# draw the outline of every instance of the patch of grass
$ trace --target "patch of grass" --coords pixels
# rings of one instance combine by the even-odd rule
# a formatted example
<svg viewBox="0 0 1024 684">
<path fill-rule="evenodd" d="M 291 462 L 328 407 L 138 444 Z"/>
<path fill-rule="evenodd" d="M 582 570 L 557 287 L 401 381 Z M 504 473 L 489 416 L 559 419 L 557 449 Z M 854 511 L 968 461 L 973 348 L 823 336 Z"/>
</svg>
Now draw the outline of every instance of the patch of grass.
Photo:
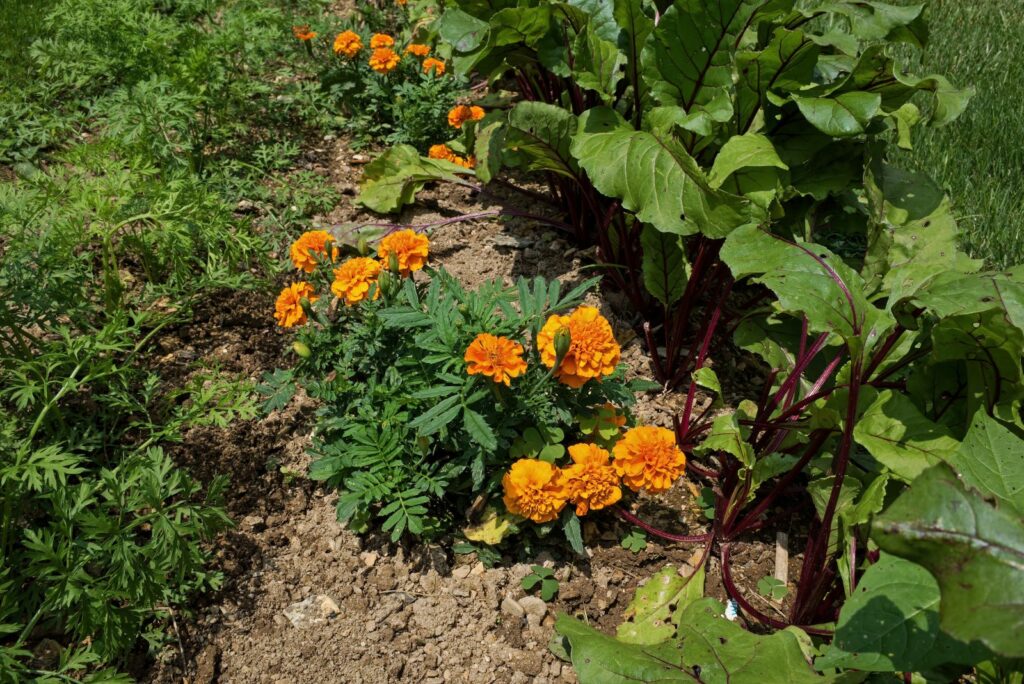
<svg viewBox="0 0 1024 684">
<path fill-rule="evenodd" d="M 1020 27 L 1024 25 L 1024 3 L 1001 0 L 931 0 L 926 15 L 931 31 L 931 40 L 922 57 L 925 71 L 946 74 L 957 86 L 973 86 L 977 92 L 963 116 L 947 128 L 926 130 L 916 143 L 914 151 L 900 160 L 929 173 L 951 193 L 964 234 L 964 248 L 976 257 L 983 258 L 992 266 L 1001 267 L 1024 262 L 1024 146 L 1024 109 L 1019 105 L 1024 96 L 1024 61 L 1020 57 Z"/>
<path fill-rule="evenodd" d="M 31 70 L 32 64 L 28 48 L 32 41 L 38 37 L 42 20 L 56 0 L 4 0 L 0 5 L 0 61 L 6 72 L 5 80 L 12 85 L 22 84 Z"/>
</svg>

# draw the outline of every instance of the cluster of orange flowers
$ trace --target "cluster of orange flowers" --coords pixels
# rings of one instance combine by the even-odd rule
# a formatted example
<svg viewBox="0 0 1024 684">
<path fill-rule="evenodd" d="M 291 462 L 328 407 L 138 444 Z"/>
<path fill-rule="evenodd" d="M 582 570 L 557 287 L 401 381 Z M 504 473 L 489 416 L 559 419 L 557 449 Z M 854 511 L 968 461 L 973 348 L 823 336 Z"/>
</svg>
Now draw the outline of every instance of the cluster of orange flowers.
<svg viewBox="0 0 1024 684">
<path fill-rule="evenodd" d="M 372 51 L 368 61 L 369 66 L 375 71 L 383 74 L 388 73 L 399 65 L 402 56 L 394 50 L 395 42 L 394 38 L 387 34 L 377 33 L 371 37 L 369 47 Z M 403 53 L 424 59 L 422 63 L 422 72 L 439 76 L 445 74 L 445 61 L 430 57 L 430 46 L 413 43 L 407 46 Z M 361 37 L 355 31 L 347 30 L 336 36 L 333 45 L 334 54 L 345 56 L 350 59 L 355 57 L 364 47 Z"/>
<path fill-rule="evenodd" d="M 438 159 L 447 161 L 458 165 L 468 169 L 474 169 L 476 162 L 474 155 L 469 155 L 464 158 L 458 155 L 445 144 L 437 144 L 430 147 L 428 151 L 428 157 L 432 159 Z"/>
<path fill-rule="evenodd" d="M 330 288 L 333 294 L 347 305 L 354 305 L 366 299 L 373 287 L 375 299 L 380 293 L 376 288 L 381 271 L 393 267 L 404 278 L 423 268 L 429 255 L 429 242 L 426 236 L 407 229 L 388 234 L 378 244 L 378 259 L 367 257 L 355 257 L 347 260 L 333 270 L 334 278 Z M 332 236 L 327 231 L 309 231 L 304 233 L 290 246 L 290 257 L 295 268 L 306 273 L 312 273 L 322 260 L 337 261 L 339 253 Z M 286 286 L 275 302 L 275 318 L 281 327 L 289 328 L 307 323 L 307 315 L 303 300 L 311 304 L 318 299 L 313 286 L 304 280 Z"/>
<path fill-rule="evenodd" d="M 581 515 L 613 505 L 622 498 L 622 483 L 634 491 L 664 492 L 685 472 L 686 456 L 677 446 L 674 433 L 668 429 L 650 426 L 642 426 L 628 430 L 614 446 L 611 453 L 595 444 L 575 444 L 568 449 L 572 464 L 562 469 L 548 462 L 529 458 L 516 461 L 502 479 L 505 507 L 512 513 L 542 524 L 556 519 L 567 503 L 574 503 L 576 515 Z"/>
<path fill-rule="evenodd" d="M 484 118 L 485 114 L 485 110 L 479 106 L 457 105 L 448 112 L 447 119 L 450 126 L 457 129 L 461 129 L 464 123 L 468 121 L 478 121 Z"/>
<path fill-rule="evenodd" d="M 567 316 L 551 315 L 537 336 L 537 346 L 542 362 L 560 382 L 574 388 L 582 387 L 589 379 L 600 379 L 614 372 L 620 358 L 620 348 L 614 337 L 610 324 L 594 307 L 580 306 Z M 510 379 L 518 376 L 526 370 L 522 345 L 507 338 L 481 332 L 464 352 L 468 375 L 478 374 L 488 376 L 497 383 L 510 384 Z"/>
</svg>

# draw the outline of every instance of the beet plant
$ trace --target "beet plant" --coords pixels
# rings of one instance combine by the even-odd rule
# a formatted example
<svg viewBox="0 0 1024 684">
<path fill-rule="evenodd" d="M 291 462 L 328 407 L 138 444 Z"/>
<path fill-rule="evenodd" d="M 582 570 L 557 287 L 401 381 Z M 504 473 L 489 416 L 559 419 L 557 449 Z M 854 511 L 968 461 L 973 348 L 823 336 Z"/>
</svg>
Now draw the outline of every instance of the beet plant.
<svg viewBox="0 0 1024 684">
<path fill-rule="evenodd" d="M 694 320 L 709 301 L 732 292 L 732 277 L 717 255 L 723 238 L 738 227 L 762 225 L 783 236 L 798 236 L 855 253 L 866 242 L 866 224 L 850 219 L 865 191 L 864 175 L 875 160 L 884 159 L 887 141 L 908 148 L 915 126 L 945 124 L 955 119 L 967 103 L 969 91 L 957 90 L 942 76 L 913 77 L 902 73 L 892 55 L 898 47 L 921 47 L 926 35 L 919 7 L 897 8 L 879 3 L 796 3 L 787 1 L 692 0 L 658 4 L 634 0 L 607 3 L 465 2 L 451 6 L 439 20 L 439 34 L 453 46 L 455 71 L 514 86 L 522 100 L 463 129 L 459 144 L 474 153 L 480 183 L 502 182 L 503 168 L 526 173 L 550 188 L 541 198 L 565 216 L 552 222 L 585 244 L 596 244 L 599 260 L 612 266 L 605 276 L 628 297 L 649 348 L 658 380 L 673 386 L 684 384 L 696 367 Z M 410 160 L 407 148 L 395 148 L 366 177 L 361 201 L 372 210 L 391 211 L 413 200 L 415 190 L 430 179 L 466 184 L 466 179 Z"/>
<path fill-rule="evenodd" d="M 432 180 L 484 190 L 495 184 L 524 191 L 539 219 L 596 248 L 607 281 L 627 296 L 659 382 L 686 392 L 674 426 L 678 445 L 690 455 L 686 470 L 708 490 L 709 531 L 660 531 L 620 506 L 619 515 L 655 537 L 704 545 L 703 558 L 718 557 L 726 592 L 748 620 L 776 633 L 759 637 L 727 623 L 720 605 L 683 586 L 659 598 L 672 609 L 612 640 L 566 617 L 558 625 L 583 681 L 864 681 L 873 671 L 949 682 L 970 668 L 992 681 L 1012 681 L 1023 651 L 1012 635 L 1024 619 L 1024 422 L 1022 418 L 1024 338 L 1024 266 L 991 273 L 960 250 L 950 200 L 927 178 L 890 165 L 890 150 L 911 147 L 917 127 L 946 125 L 958 117 L 971 97 L 941 76 L 905 74 L 897 59 L 927 42 L 922 6 L 848 1 L 740 0 L 454 1 L 439 20 L 438 34 L 453 47 L 453 68 L 515 93 L 511 100 L 481 99 L 492 110 L 460 127 L 451 147 L 474 154 L 474 170 L 420 157 L 405 146 L 391 149 L 367 169 L 360 201 L 371 210 L 395 212 Z M 794 519 L 808 521 L 796 584 L 784 613 L 768 614 L 731 572 L 734 544 Z M 750 397 L 726 408 L 712 360 L 725 343 L 758 358 L 761 382 L 732 388 Z"/>
</svg>

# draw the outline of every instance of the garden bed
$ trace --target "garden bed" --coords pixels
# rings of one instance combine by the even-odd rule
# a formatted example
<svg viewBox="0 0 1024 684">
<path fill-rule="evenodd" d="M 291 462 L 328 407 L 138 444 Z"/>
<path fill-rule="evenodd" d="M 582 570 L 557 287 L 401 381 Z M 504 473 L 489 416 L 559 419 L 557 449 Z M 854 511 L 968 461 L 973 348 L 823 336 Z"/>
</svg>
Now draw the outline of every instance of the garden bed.
<svg viewBox="0 0 1024 684">
<path fill-rule="evenodd" d="M 699 562 L 701 545 L 649 542 L 636 554 L 619 544 L 630 528 L 610 514 L 594 515 L 583 530 L 589 558 L 576 558 L 558 543 L 534 556 L 508 555 L 504 567 L 486 568 L 473 555 L 455 555 L 449 546 L 390 543 L 384 534 L 356 535 L 337 522 L 334 508 L 337 497 L 307 480 L 311 402 L 299 395 L 283 410 L 226 428 L 193 429 L 175 454 L 180 463 L 204 479 L 229 472 L 228 510 L 239 526 L 217 539 L 215 567 L 226 573 L 224 589 L 201 600 L 194 619 L 176 623 L 181 643 L 170 643 L 147 677 L 152 682 L 193 681 L 329 681 L 343 671 L 347 682 L 575 682 L 571 668 L 548 651 L 556 612 L 585 616 L 596 626 L 609 631 L 618 625 L 637 585 L 669 563 L 678 567 Z M 540 275 L 571 285 L 579 283 L 588 257 L 543 226 L 521 219 L 456 223 L 436 229 L 432 237 L 432 264 L 444 267 L 470 288 L 488 280 Z M 266 369 L 291 365 L 288 337 L 273 324 L 271 296 L 238 294 L 201 308 L 194 322 L 173 331 L 161 342 L 165 377 L 200 360 L 220 363 L 223 369 L 257 379 Z M 344 195 L 342 203 L 320 221 L 326 225 L 378 220 L 352 206 L 352 190 L 362 171 L 345 141 L 329 141 L 307 164 Z M 641 500 L 640 515 L 667 528 L 698 531 L 703 519 L 692 485 L 681 479 L 666 495 Z M 424 205 L 405 212 L 402 221 L 422 224 L 519 198 L 486 198 L 463 190 L 426 193 Z M 611 320 L 631 374 L 649 375 L 646 355 L 626 319 L 622 302 L 591 295 L 590 302 Z M 767 540 L 737 547 L 734 574 L 744 587 L 775 571 L 775 544 Z M 558 597 L 542 609 L 538 599 L 527 599 L 528 615 L 515 600 L 525 595 L 520 582 L 537 562 L 553 567 L 560 584 Z M 642 422 L 671 427 L 671 417 L 681 409 L 681 395 L 655 392 L 641 395 L 634 412 Z M 328 596 L 338 613 L 306 627 L 295 627 L 285 613 L 295 603 Z M 708 565 L 707 594 L 725 599 L 717 563 Z"/>
</svg>

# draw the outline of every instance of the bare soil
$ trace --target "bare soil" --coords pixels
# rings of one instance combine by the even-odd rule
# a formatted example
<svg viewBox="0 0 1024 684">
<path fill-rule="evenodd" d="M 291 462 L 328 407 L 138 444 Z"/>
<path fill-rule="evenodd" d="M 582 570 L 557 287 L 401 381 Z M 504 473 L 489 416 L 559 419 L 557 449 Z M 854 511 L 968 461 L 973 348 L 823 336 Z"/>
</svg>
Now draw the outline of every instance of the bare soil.
<svg viewBox="0 0 1024 684">
<path fill-rule="evenodd" d="M 374 683 L 393 682 L 551 683 L 576 681 L 573 671 L 549 651 L 555 613 L 564 612 L 584 617 L 600 628 L 613 631 L 638 584 L 666 565 L 696 563 L 704 550 L 700 546 L 651 542 L 637 554 L 618 544 L 628 528 L 610 515 L 591 515 L 584 529 L 589 556 L 577 559 L 558 546 L 530 556 L 511 548 L 502 567 L 486 568 L 472 556 L 454 556 L 448 547 L 392 544 L 376 534 L 360 537 L 336 522 L 335 497 L 305 478 L 313 402 L 300 394 L 283 410 L 223 429 L 194 428 L 173 451 L 177 460 L 204 481 L 221 472 L 231 475 L 228 508 L 238 525 L 213 543 L 214 566 L 225 574 L 224 586 L 178 614 L 173 626 L 174 639 L 141 677 L 146 682 Z M 262 372 L 291 365 L 286 350 L 290 338 L 274 326 L 272 294 L 243 293 L 199 307 L 193 323 L 176 328 L 160 341 L 165 354 L 158 360 L 169 382 L 179 382 L 203 362 L 215 361 L 223 370 L 258 380 Z M 432 235 L 432 259 L 471 286 L 486 280 L 541 275 L 575 285 L 594 271 L 581 271 L 591 257 L 545 226 L 518 219 L 451 223 Z M 329 215 L 314 218 L 325 226 L 378 218 L 363 213 L 352 204 L 361 168 L 343 141 L 327 141 L 305 164 L 341 192 L 343 200 Z M 681 534 L 704 532 L 695 486 L 682 482 L 664 496 L 643 499 L 635 505 L 644 518 Z M 402 214 L 401 223 L 420 223 L 499 205 L 513 198 L 478 195 L 446 187 L 427 192 L 421 205 Z M 611 292 L 590 295 L 612 322 L 626 362 L 634 374 L 650 377 L 648 362 L 623 305 Z M 773 539 L 734 545 L 734 576 L 741 586 L 752 587 L 760 577 L 774 573 Z M 525 600 L 520 582 L 533 562 L 553 566 L 561 585 L 557 599 L 543 608 Z M 645 423 L 669 426 L 681 406 L 681 397 L 671 392 L 641 395 L 635 414 Z M 296 628 L 284 612 L 306 598 L 320 606 L 310 623 Z M 707 583 L 709 594 L 724 599 L 717 563 L 711 561 Z"/>
</svg>

